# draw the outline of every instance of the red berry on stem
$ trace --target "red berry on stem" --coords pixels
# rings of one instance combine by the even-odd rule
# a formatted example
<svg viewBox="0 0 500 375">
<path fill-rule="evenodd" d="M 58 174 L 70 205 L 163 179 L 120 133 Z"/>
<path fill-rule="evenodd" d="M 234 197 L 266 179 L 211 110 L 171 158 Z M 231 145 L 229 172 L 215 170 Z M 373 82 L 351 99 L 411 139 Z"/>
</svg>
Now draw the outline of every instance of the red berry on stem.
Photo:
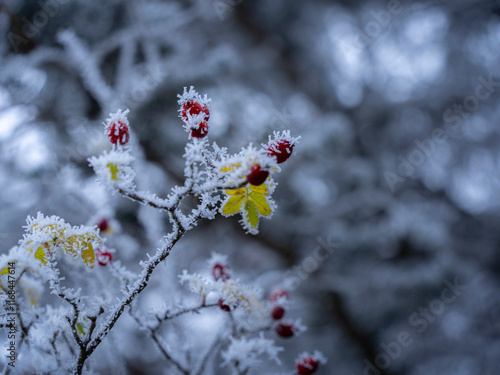
<svg viewBox="0 0 500 375">
<path fill-rule="evenodd" d="M 291 145 L 289 141 L 282 139 L 283 140 L 278 140 L 273 143 L 268 147 L 267 152 L 268 157 L 275 157 L 278 164 L 285 162 L 291 155 L 293 151 L 293 145 Z"/>
<path fill-rule="evenodd" d="M 222 281 L 226 281 L 230 279 L 230 275 L 228 271 L 228 267 L 224 265 L 219 264 L 215 264 L 212 268 L 211 272 L 216 282 L 217 281 L 222 278 Z"/>
<path fill-rule="evenodd" d="M 114 121 L 107 125 L 106 132 L 111 143 L 117 146 L 120 145 L 124 145 L 128 143 L 130 138 L 130 131 L 129 127 L 125 122 L 118 120 L 119 121 Z"/>
<path fill-rule="evenodd" d="M 188 121 L 188 115 L 193 116 L 199 115 L 202 111 L 205 115 L 203 121 L 208 121 L 210 114 L 209 110 L 206 105 L 201 105 L 201 104 L 192 100 L 188 102 L 183 104 L 182 111 L 181 115 L 183 120 L 186 122 Z"/>
<path fill-rule="evenodd" d="M 107 219 L 104 218 L 100 220 L 97 225 L 100 232 L 104 232 L 105 231 L 109 228 L 109 224 Z"/>
<path fill-rule="evenodd" d="M 318 361 L 316 360 L 312 357 L 306 357 L 301 360 L 297 365 L 297 373 L 300 375 L 311 375 L 317 370 L 318 366 Z"/>
<path fill-rule="evenodd" d="M 97 249 L 95 255 L 97 262 L 100 266 L 105 266 L 109 264 L 112 260 L 113 257 L 111 252 L 109 250 L 105 249 Z"/>
<path fill-rule="evenodd" d="M 281 306 L 275 306 L 272 311 L 271 314 L 272 318 L 275 320 L 279 320 L 283 317 L 285 313 L 285 309 Z"/>
<path fill-rule="evenodd" d="M 282 288 L 275 290 L 271 293 L 270 297 L 270 301 L 275 302 L 282 298 L 284 299 L 288 299 L 289 298 L 289 294 L 287 290 Z"/>
<path fill-rule="evenodd" d="M 199 124 L 199 128 L 197 129 L 191 130 L 191 136 L 195 138 L 204 138 L 208 133 L 208 125 L 206 121 L 204 121 Z"/>
<path fill-rule="evenodd" d="M 229 305 L 224 304 L 223 300 L 221 299 L 219 299 L 218 303 L 220 308 L 224 311 L 228 312 L 232 310 L 231 309 Z"/>
<path fill-rule="evenodd" d="M 250 172 L 246 177 L 248 182 L 252 185 L 258 185 L 256 186 L 263 184 L 269 175 L 269 171 L 265 170 L 261 168 L 260 164 L 255 164 L 250 168 Z"/>
<path fill-rule="evenodd" d="M 286 323 L 282 322 L 281 322 L 276 325 L 275 330 L 277 334 L 281 337 L 286 338 L 292 337 L 294 334 L 294 328 L 293 324 Z"/>
</svg>

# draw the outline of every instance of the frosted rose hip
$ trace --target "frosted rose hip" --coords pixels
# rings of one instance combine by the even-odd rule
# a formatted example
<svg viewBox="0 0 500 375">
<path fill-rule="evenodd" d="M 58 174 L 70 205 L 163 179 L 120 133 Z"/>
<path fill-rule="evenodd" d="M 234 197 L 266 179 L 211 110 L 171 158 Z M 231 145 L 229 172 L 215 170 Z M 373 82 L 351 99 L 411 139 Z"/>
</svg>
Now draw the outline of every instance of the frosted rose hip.
<svg viewBox="0 0 500 375">
<path fill-rule="evenodd" d="M 272 318 L 275 320 L 279 320 L 283 317 L 285 313 L 285 309 L 281 306 L 275 306 L 272 311 L 271 314 Z"/>
<path fill-rule="evenodd" d="M 289 141 L 283 139 L 281 140 L 277 140 L 270 145 L 267 150 L 267 155 L 270 157 L 275 157 L 278 164 L 285 162 L 291 155 L 293 151 L 293 145 L 291 145 Z"/>
<path fill-rule="evenodd" d="M 202 122 L 201 122 L 198 129 L 192 130 L 191 131 L 191 136 L 195 138 L 204 138 L 208 133 L 208 124 L 204 121 Z"/>
<path fill-rule="evenodd" d="M 128 125 L 123 121 L 119 120 L 117 121 L 113 121 L 108 124 L 106 128 L 106 133 L 111 143 L 117 146 L 120 145 L 124 145 L 128 143 L 130 138 L 130 130 Z"/>
<path fill-rule="evenodd" d="M 110 263 L 111 263 L 113 256 L 111 252 L 107 249 L 97 249 L 95 255 L 96 260 L 99 265 L 102 266 L 106 266 Z"/>
<path fill-rule="evenodd" d="M 250 172 L 246 177 L 249 184 L 258 186 L 264 183 L 269 175 L 269 171 L 262 169 L 260 165 L 259 164 L 255 164 L 250 168 Z"/>
<path fill-rule="evenodd" d="M 280 322 L 280 323 L 276 325 L 275 330 L 276 332 L 280 337 L 287 338 L 294 336 L 294 325 L 289 323 Z"/>
<path fill-rule="evenodd" d="M 297 363 L 297 373 L 300 375 L 311 375 L 317 370 L 318 366 L 318 361 L 312 357 L 305 357 L 307 358 L 302 358 L 301 362 Z"/>
<path fill-rule="evenodd" d="M 182 109 L 181 115 L 184 122 L 188 122 L 188 115 L 192 116 L 196 116 L 200 114 L 202 112 L 205 114 L 203 118 L 203 121 L 208 121 L 210 117 L 210 113 L 208 107 L 192 100 L 187 103 L 183 104 Z"/>
</svg>

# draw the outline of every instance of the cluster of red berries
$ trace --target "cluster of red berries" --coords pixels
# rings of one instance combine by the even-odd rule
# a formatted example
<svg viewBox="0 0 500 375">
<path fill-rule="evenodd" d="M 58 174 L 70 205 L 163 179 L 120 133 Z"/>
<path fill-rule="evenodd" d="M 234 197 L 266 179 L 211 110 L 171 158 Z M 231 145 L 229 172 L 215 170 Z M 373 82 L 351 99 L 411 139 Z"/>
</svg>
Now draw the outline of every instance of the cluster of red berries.
<svg viewBox="0 0 500 375">
<path fill-rule="evenodd" d="M 294 147 L 288 140 L 282 139 L 278 139 L 269 145 L 267 149 L 267 156 L 275 158 L 278 164 L 285 162 L 291 155 Z M 246 176 L 247 182 L 253 185 L 259 185 L 263 184 L 269 175 L 269 171 L 263 168 L 257 163 L 250 168 L 250 173 Z"/>
<path fill-rule="evenodd" d="M 182 105 L 181 117 L 186 125 L 188 125 L 190 117 L 197 116 L 203 113 L 203 116 L 200 116 L 201 120 L 198 125 L 198 128 L 190 130 L 190 135 L 195 138 L 204 138 L 208 133 L 208 121 L 210 117 L 210 113 L 208 107 L 197 102 L 193 100 L 191 100 Z"/>
<path fill-rule="evenodd" d="M 282 304 L 283 301 L 289 299 L 289 292 L 283 288 L 279 288 L 272 292 L 270 296 L 270 300 L 273 304 L 273 307 L 271 311 L 271 317 L 278 322 L 275 327 L 275 331 L 280 337 L 287 338 L 294 336 L 296 328 L 293 323 L 281 321 L 286 311 Z M 309 355 L 305 355 L 296 362 L 297 375 L 312 375 L 317 370 L 319 363 L 318 357 Z"/>
<path fill-rule="evenodd" d="M 286 311 L 284 307 L 281 305 L 282 301 L 289 299 L 289 292 L 285 289 L 281 288 L 272 292 L 270 296 L 270 300 L 273 304 L 273 307 L 271 311 L 271 315 L 272 319 L 279 321 L 275 326 L 275 331 L 280 337 L 284 338 L 288 338 L 294 336 L 295 330 L 293 323 L 282 321 L 281 320 L 285 314 Z"/>
<path fill-rule="evenodd" d="M 271 293 L 269 298 L 272 304 L 271 315 L 272 319 L 276 320 L 275 331 L 281 338 L 288 338 L 294 336 L 298 328 L 292 323 L 280 320 L 284 317 L 286 311 L 283 305 L 285 301 L 289 299 L 289 293 L 287 289 L 283 288 L 278 288 Z M 316 355 L 311 355 L 304 353 L 296 362 L 296 370 L 298 375 L 312 375 L 318 368 L 321 358 Z M 217 262 L 211 266 L 211 273 L 215 281 L 221 280 L 224 282 L 231 278 L 229 267 L 225 262 Z M 218 303 L 221 310 L 229 312 L 233 309 L 229 305 L 225 304 L 222 298 L 219 298 Z"/>
<path fill-rule="evenodd" d="M 100 266 L 106 266 L 110 263 L 111 263 L 113 256 L 111 252 L 107 249 L 106 248 L 102 249 L 97 249 L 95 253 L 95 257 L 97 262 Z"/>
</svg>

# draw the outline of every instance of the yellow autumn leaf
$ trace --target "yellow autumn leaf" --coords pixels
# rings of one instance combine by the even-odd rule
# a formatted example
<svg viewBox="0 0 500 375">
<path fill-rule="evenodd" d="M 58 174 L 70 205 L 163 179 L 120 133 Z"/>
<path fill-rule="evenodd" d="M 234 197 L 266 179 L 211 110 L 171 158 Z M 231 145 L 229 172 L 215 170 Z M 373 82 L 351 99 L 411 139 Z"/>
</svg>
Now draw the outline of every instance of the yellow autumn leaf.
<svg viewBox="0 0 500 375">
<path fill-rule="evenodd" d="M 119 170 L 118 169 L 118 165 L 114 163 L 108 163 L 107 166 L 107 168 L 109 168 L 111 175 L 111 180 L 118 180 L 118 176 L 117 175 Z"/>
<path fill-rule="evenodd" d="M 64 244 L 64 248 L 65 252 L 74 257 L 77 257 L 80 253 L 82 258 L 89 267 L 92 268 L 94 267 L 95 259 L 95 255 L 92 244 L 94 236 L 87 234 L 73 235 L 68 237 Z"/>
<path fill-rule="evenodd" d="M 52 241 L 54 242 L 58 239 L 62 238 L 66 229 L 65 227 L 59 224 L 50 224 L 43 226 L 39 227 L 39 223 L 35 223 L 31 228 L 31 232 L 34 233 L 44 233 L 48 234 L 52 237 Z"/>
<path fill-rule="evenodd" d="M 77 330 L 79 334 L 84 335 L 86 334 L 85 329 L 85 327 L 83 323 L 78 322 L 76 325 L 77 326 Z"/>
<path fill-rule="evenodd" d="M 230 197 L 226 204 L 224 205 L 222 213 L 227 216 L 233 215 L 239 212 L 243 203 L 245 198 L 245 193 L 240 195 Z"/>
<path fill-rule="evenodd" d="M 95 264 L 95 255 L 92 244 L 93 243 L 89 242 L 87 244 L 87 249 L 82 252 L 82 258 L 85 262 L 90 268 L 93 268 Z"/>
<path fill-rule="evenodd" d="M 73 256 L 74 257 L 76 257 L 80 251 L 81 241 L 82 240 L 81 235 L 73 235 L 68 237 L 64 243 L 64 248 L 65 252 Z"/>
<path fill-rule="evenodd" d="M 263 184 L 255 186 L 256 185 L 249 185 L 249 190 L 255 193 L 260 194 L 267 195 L 268 193 L 268 188 L 265 182 Z"/>
<path fill-rule="evenodd" d="M 247 191 L 247 189 L 245 188 L 240 188 L 236 189 L 228 189 L 224 192 L 228 195 L 233 196 L 242 195 L 246 193 Z"/>
<path fill-rule="evenodd" d="M 248 194 L 249 201 L 253 203 L 256 207 L 259 212 L 261 216 L 267 216 L 271 214 L 272 210 L 265 196 L 264 195 L 253 192 L 252 192 Z"/>
<path fill-rule="evenodd" d="M 35 258 L 39 260 L 44 264 L 48 263 L 47 262 L 45 250 L 46 249 L 42 246 L 41 246 L 36 250 L 35 254 Z"/>
<path fill-rule="evenodd" d="M 219 170 L 222 172 L 227 172 L 233 169 L 241 166 L 241 164 L 239 163 L 234 163 L 222 168 L 222 169 Z"/>
<path fill-rule="evenodd" d="M 245 214 L 248 221 L 251 227 L 256 228 L 257 228 L 259 219 L 259 214 L 257 209 L 254 203 L 249 200 L 248 200 L 245 205 Z"/>
<path fill-rule="evenodd" d="M 1 271 L 0 270 L 0 275 L 7 275 L 9 272 L 9 268 L 7 267 L 5 268 Z"/>
<path fill-rule="evenodd" d="M 239 213 L 243 216 L 243 224 L 246 229 L 252 233 L 256 234 L 260 216 L 268 216 L 272 214 L 272 206 L 269 201 L 269 194 L 272 181 L 267 181 L 269 182 L 256 186 L 248 184 L 242 188 L 225 190 L 226 198 L 221 211 L 223 215 L 230 216 Z"/>
</svg>

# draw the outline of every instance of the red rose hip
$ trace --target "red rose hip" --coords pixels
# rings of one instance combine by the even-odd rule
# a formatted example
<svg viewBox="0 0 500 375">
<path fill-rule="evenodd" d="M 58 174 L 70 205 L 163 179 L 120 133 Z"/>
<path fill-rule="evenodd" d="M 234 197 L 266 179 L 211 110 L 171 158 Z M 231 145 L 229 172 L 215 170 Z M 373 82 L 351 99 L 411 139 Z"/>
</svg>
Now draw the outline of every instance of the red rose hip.
<svg viewBox="0 0 500 375">
<path fill-rule="evenodd" d="M 287 299 L 289 298 L 289 294 L 287 290 L 282 288 L 281 288 L 273 291 L 270 296 L 270 300 L 273 302 L 275 302 L 279 300 L 280 299 Z"/>
<path fill-rule="evenodd" d="M 224 304 L 223 300 L 221 299 L 219 299 L 218 303 L 220 308 L 224 311 L 228 312 L 232 310 L 231 309 L 229 305 Z"/>
<path fill-rule="evenodd" d="M 269 171 L 265 170 L 261 168 L 260 164 L 255 164 L 250 168 L 250 172 L 246 177 L 249 184 L 258 186 L 264 183 L 269 175 Z"/>
<path fill-rule="evenodd" d="M 312 357 L 307 357 L 302 359 L 298 364 L 297 362 L 297 374 L 302 375 L 311 375 L 317 370 L 318 366 L 318 361 Z"/>
<path fill-rule="evenodd" d="M 274 320 L 279 320 L 283 317 L 285 313 L 285 309 L 281 306 L 275 306 L 271 312 L 271 315 Z"/>
<path fill-rule="evenodd" d="M 108 124 L 106 128 L 106 133 L 110 142 L 116 146 L 120 145 L 124 145 L 128 143 L 130 138 L 130 130 L 128 125 L 123 121 L 119 120 L 117 121 L 113 121 Z"/>
<path fill-rule="evenodd" d="M 228 267 L 224 265 L 218 264 L 216 264 L 212 267 L 211 272 L 213 277 L 216 282 L 220 279 L 223 281 L 226 281 L 230 279 L 230 274 L 228 271 Z"/>
<path fill-rule="evenodd" d="M 276 325 L 275 330 L 278 335 L 283 338 L 288 338 L 294 336 L 294 328 L 293 324 L 286 323 L 282 322 L 281 322 Z"/>
<path fill-rule="evenodd" d="M 278 164 L 285 162 L 291 155 L 293 151 L 293 145 L 289 141 L 282 139 L 283 140 L 278 140 L 273 143 L 268 147 L 267 152 L 268 157 L 275 157 Z"/>
<path fill-rule="evenodd" d="M 208 121 L 210 114 L 209 110 L 206 105 L 201 105 L 201 104 L 192 100 L 182 105 L 181 116 L 185 123 L 189 120 L 188 115 L 192 116 L 196 116 L 200 114 L 202 111 L 204 114 L 203 121 Z"/>
<path fill-rule="evenodd" d="M 107 249 L 97 249 L 95 255 L 96 260 L 99 265 L 102 266 L 107 266 L 112 260 L 113 256 L 111 252 Z"/>
<path fill-rule="evenodd" d="M 204 122 L 201 122 L 198 129 L 192 130 L 191 131 L 191 136 L 195 138 L 199 138 L 200 139 L 205 137 L 208 133 L 208 125 L 206 121 L 202 121 Z"/>
<path fill-rule="evenodd" d="M 107 219 L 104 218 L 100 220 L 97 225 L 100 232 L 104 232 L 109 228 L 109 224 Z"/>
</svg>

